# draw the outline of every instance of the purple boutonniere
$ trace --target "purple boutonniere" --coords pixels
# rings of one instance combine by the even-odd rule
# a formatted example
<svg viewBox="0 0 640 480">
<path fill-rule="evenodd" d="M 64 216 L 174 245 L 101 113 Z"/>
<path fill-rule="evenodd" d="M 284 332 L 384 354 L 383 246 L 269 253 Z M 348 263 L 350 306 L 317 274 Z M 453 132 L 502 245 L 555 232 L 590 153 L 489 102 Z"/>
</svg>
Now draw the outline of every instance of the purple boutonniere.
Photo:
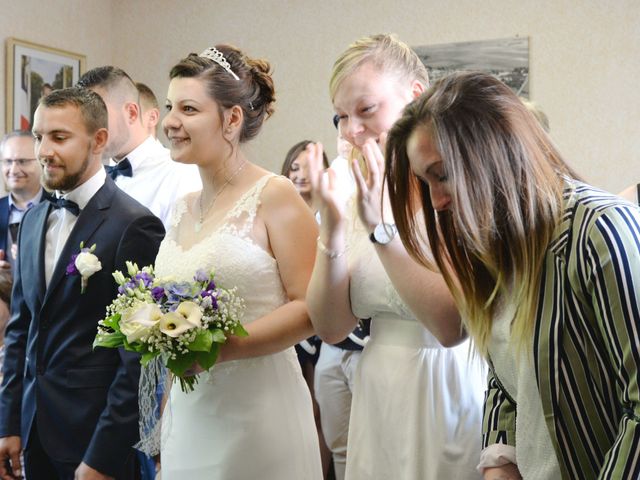
<svg viewBox="0 0 640 480">
<path fill-rule="evenodd" d="M 102 269 L 101 263 L 94 253 L 96 247 L 96 243 L 89 248 L 84 248 L 84 242 L 80 242 L 80 252 L 71 256 L 70 261 L 66 268 L 66 275 L 81 275 L 81 293 L 84 293 L 88 284 L 88 280 L 93 274 Z"/>
</svg>

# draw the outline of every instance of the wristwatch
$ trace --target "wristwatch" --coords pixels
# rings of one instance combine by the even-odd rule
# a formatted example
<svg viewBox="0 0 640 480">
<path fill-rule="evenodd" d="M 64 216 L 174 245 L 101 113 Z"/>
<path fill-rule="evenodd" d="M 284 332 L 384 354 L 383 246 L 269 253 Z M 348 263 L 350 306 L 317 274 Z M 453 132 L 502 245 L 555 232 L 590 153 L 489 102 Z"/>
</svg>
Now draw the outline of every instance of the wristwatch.
<svg viewBox="0 0 640 480">
<path fill-rule="evenodd" d="M 397 234 L 397 229 L 395 224 L 379 223 L 374 229 L 372 233 L 369 236 L 369 238 L 372 243 L 377 243 L 383 245 L 390 243 Z"/>
</svg>

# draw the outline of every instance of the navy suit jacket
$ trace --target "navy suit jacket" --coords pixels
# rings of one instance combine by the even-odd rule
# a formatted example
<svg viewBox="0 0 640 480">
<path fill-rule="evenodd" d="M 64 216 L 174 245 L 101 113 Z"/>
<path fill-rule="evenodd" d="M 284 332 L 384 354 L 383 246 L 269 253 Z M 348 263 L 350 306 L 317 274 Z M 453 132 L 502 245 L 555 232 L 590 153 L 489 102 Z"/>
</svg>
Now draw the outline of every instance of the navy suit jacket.
<svg viewBox="0 0 640 480">
<path fill-rule="evenodd" d="M 4 251 L 8 255 L 9 249 L 7 243 L 8 234 L 9 218 L 9 195 L 0 198 L 0 249 Z M 43 190 L 40 198 L 40 202 L 50 195 L 46 190 Z"/>
<path fill-rule="evenodd" d="M 105 316 L 105 307 L 117 296 L 117 286 L 111 274 L 115 270 L 126 271 L 125 261 L 130 260 L 141 266 L 153 263 L 165 231 L 161 221 L 147 209 L 119 189 L 108 177 L 105 183 L 81 212 L 54 269 L 48 288 L 45 287 L 44 258 L 47 218 L 53 205 L 43 201 L 24 214 L 18 241 L 18 261 L 15 276 L 10 318 L 5 337 L 6 353 L 2 388 L 0 392 L 0 436 L 20 435 L 28 448 L 29 433 L 35 420 L 40 440 L 47 454 L 59 461 L 79 463 L 83 461 L 100 472 L 121 477 L 123 468 L 133 451 L 131 447 L 138 439 L 138 402 L 139 356 L 121 349 L 92 348 L 98 320 Z M 102 269 L 89 278 L 86 290 L 82 295 L 80 275 L 66 275 L 66 268 L 73 254 L 78 253 L 82 241 L 86 246 L 97 245 L 94 253 L 102 263 Z"/>
</svg>

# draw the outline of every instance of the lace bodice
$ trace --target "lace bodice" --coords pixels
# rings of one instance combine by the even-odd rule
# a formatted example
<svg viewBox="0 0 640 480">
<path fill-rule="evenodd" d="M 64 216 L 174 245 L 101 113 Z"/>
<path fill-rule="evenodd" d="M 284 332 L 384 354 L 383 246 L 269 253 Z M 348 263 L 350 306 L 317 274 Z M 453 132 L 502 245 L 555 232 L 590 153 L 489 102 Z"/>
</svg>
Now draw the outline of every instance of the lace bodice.
<svg viewBox="0 0 640 480">
<path fill-rule="evenodd" d="M 186 217 L 189 213 L 186 198 L 179 200 L 175 207 L 169 230 L 159 249 L 155 265 L 156 275 L 160 277 L 170 277 L 179 280 L 192 280 L 197 269 L 214 270 L 216 282 L 226 288 L 237 287 L 238 293 L 245 301 L 246 309 L 243 323 L 247 323 L 272 311 L 286 301 L 286 295 L 280 277 L 276 260 L 257 243 L 253 236 L 253 229 L 262 191 L 272 175 L 266 175 L 258 180 L 235 204 L 226 215 L 222 224 L 208 232 L 201 232 L 201 238 L 194 242 L 188 242 L 190 247 L 184 249 L 179 239 L 188 238 L 192 235 L 183 229 Z"/>
</svg>

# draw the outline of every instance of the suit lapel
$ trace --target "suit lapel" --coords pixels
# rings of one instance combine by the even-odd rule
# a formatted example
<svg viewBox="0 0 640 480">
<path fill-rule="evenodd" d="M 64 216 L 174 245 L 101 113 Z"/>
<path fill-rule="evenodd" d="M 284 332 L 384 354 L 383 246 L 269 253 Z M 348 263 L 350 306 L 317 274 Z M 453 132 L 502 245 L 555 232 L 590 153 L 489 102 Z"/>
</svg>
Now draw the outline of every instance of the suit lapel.
<svg viewBox="0 0 640 480">
<path fill-rule="evenodd" d="M 83 242 L 85 247 L 89 247 L 95 242 L 94 237 L 96 232 L 100 226 L 105 220 L 111 203 L 113 188 L 117 188 L 109 178 L 107 181 L 93 197 L 81 212 L 67 240 L 55 266 L 44 299 L 43 304 L 49 299 L 52 293 L 66 274 L 66 268 L 70 262 L 72 255 L 79 253 L 80 249 L 80 243 Z"/>
<path fill-rule="evenodd" d="M 51 206 L 48 202 L 33 207 L 30 211 L 25 214 L 19 236 L 19 248 L 18 253 L 19 263 L 19 267 L 23 281 L 36 287 L 37 295 L 40 304 L 43 300 L 45 291 L 44 256 L 47 225 L 47 220 Z"/>
</svg>

